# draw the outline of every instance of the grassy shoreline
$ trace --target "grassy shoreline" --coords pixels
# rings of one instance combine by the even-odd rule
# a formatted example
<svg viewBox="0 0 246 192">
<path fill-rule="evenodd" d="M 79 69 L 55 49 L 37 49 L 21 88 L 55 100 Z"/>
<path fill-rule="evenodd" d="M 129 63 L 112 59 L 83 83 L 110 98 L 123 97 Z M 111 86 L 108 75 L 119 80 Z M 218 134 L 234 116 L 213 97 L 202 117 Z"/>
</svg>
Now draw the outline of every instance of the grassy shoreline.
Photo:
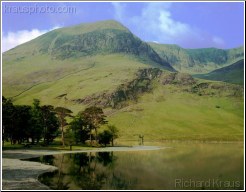
<svg viewBox="0 0 246 192">
<path fill-rule="evenodd" d="M 171 140 L 165 139 L 167 140 L 146 141 L 145 140 L 144 145 L 140 145 L 138 141 L 134 140 L 117 140 L 116 145 L 112 147 L 124 147 L 143 146 L 147 145 L 148 146 L 162 146 L 163 144 L 174 143 L 244 143 L 244 140 L 193 140 L 173 139 L 169 139 Z M 68 151 L 87 150 L 100 149 L 109 148 L 113 146 L 109 145 L 106 147 L 98 145 L 93 146 L 85 145 L 72 145 L 72 150 L 70 150 L 70 146 L 68 145 L 67 144 L 64 148 L 62 145 L 55 143 L 57 144 L 52 144 L 48 146 L 35 145 L 31 145 L 31 147 L 30 148 L 26 148 L 23 144 L 17 144 L 11 145 L 10 142 L 5 143 L 4 147 L 3 145 L 2 147 L 2 151 L 11 150 L 18 150 L 22 149 L 27 150 L 41 150 L 62 151 Z"/>
</svg>

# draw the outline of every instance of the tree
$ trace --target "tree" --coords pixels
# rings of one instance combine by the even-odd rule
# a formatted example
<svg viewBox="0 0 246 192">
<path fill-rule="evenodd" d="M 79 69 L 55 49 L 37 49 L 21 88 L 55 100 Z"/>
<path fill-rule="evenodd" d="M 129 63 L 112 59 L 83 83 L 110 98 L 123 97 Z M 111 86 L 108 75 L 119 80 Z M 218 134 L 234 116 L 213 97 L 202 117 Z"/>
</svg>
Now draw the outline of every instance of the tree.
<svg viewBox="0 0 246 192">
<path fill-rule="evenodd" d="M 90 138 L 89 137 L 90 130 L 85 122 L 82 117 L 83 116 L 77 115 L 70 124 L 70 126 L 72 130 L 74 135 L 75 143 L 78 144 L 79 142 L 84 143 L 85 143 L 86 140 Z"/>
<path fill-rule="evenodd" d="M 31 106 L 25 105 L 17 105 L 15 106 L 14 121 L 14 129 L 12 133 L 12 138 L 20 144 L 25 140 L 28 140 L 29 133 L 32 128 L 30 124 L 30 119 L 32 118 L 31 113 Z"/>
<path fill-rule="evenodd" d="M 2 97 L 2 133 L 3 139 L 2 137 L 3 147 L 4 145 L 4 141 L 11 137 L 13 132 L 13 128 L 14 116 L 15 108 L 11 100 L 12 99 L 8 99 L 3 96 Z M 12 144 L 12 140 L 11 138 L 11 142 Z"/>
<path fill-rule="evenodd" d="M 33 107 L 31 109 L 31 117 L 29 121 L 30 124 L 32 128 L 28 131 L 29 135 L 32 139 L 32 142 L 33 144 L 36 138 L 37 142 L 38 143 L 42 136 L 43 128 L 44 127 L 43 116 L 42 111 L 40 105 L 40 100 L 36 99 L 34 99 L 33 103 Z"/>
<path fill-rule="evenodd" d="M 55 111 L 58 117 L 60 123 L 62 136 L 61 138 L 62 140 L 62 145 L 65 146 L 64 135 L 64 128 L 67 124 L 66 119 L 64 118 L 69 117 L 71 117 L 70 113 L 71 115 L 72 111 L 66 108 L 62 107 L 57 107 L 56 106 Z"/>
<path fill-rule="evenodd" d="M 45 106 L 41 106 L 42 115 L 43 119 L 43 125 L 44 125 L 43 129 L 43 133 L 44 143 L 45 145 L 49 145 L 57 135 L 57 132 L 59 128 L 59 121 L 54 110 L 54 107 L 50 105 L 43 105 Z"/>
<path fill-rule="evenodd" d="M 94 129 L 95 131 L 95 137 L 97 141 L 97 130 L 100 126 L 101 125 L 106 124 L 107 122 L 105 119 L 106 116 L 104 114 L 102 109 L 98 107 L 92 106 L 93 107 L 86 108 L 81 114 L 85 122 L 90 130 L 90 141 L 92 145 L 91 134 L 92 136 L 91 130 Z"/>
<path fill-rule="evenodd" d="M 117 126 L 111 125 L 109 125 L 107 126 L 109 131 L 111 132 L 112 136 L 111 143 L 113 147 L 114 145 L 114 141 L 117 137 L 118 139 L 118 134 L 119 130 L 115 127 Z"/>
<path fill-rule="evenodd" d="M 28 139 L 31 138 L 33 144 L 36 140 L 38 143 L 41 138 L 44 138 L 44 143 L 49 144 L 55 137 L 57 131 L 59 127 L 59 123 L 57 118 L 55 115 L 53 106 L 49 105 L 40 106 L 40 102 L 37 98 L 33 100 L 33 106 L 25 105 L 13 105 L 12 101 L 2 96 L 2 104 L 3 114 L 2 118 L 3 122 L 3 145 L 5 140 L 11 139 L 11 144 L 15 144 L 17 140 L 20 145 L 25 139 L 28 143 Z"/>
<path fill-rule="evenodd" d="M 99 144 L 104 144 L 105 148 L 107 144 L 109 144 L 113 137 L 112 133 L 108 130 L 104 130 L 103 132 L 99 133 L 98 137 L 99 141 Z"/>
<path fill-rule="evenodd" d="M 64 131 L 65 144 L 70 146 L 70 150 L 72 150 L 72 146 L 74 143 L 74 137 L 73 130 L 71 128 L 67 128 L 69 129 L 66 129 L 65 133 Z"/>
</svg>

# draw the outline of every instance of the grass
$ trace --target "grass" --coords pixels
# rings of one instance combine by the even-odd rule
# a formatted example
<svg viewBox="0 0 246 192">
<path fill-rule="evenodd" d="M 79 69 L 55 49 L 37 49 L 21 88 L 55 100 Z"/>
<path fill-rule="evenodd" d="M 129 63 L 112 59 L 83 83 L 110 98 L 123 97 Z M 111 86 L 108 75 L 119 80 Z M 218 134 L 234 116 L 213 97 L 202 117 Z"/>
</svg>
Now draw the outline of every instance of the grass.
<svg viewBox="0 0 246 192">
<path fill-rule="evenodd" d="M 134 75 L 137 69 L 149 67 L 150 66 L 133 57 L 126 56 L 118 54 L 112 55 L 100 55 L 92 57 L 87 57 L 83 59 L 83 62 L 74 61 L 70 60 L 66 62 L 74 63 L 71 66 L 66 68 L 69 70 L 64 69 L 61 74 L 51 73 L 45 74 L 40 73 L 43 79 L 37 80 L 31 84 L 25 84 L 25 79 L 19 80 L 19 83 L 8 81 L 10 77 L 17 76 L 14 70 L 10 70 L 8 64 L 4 65 L 7 68 L 3 68 L 3 95 L 6 97 L 17 95 L 21 92 L 24 92 L 18 96 L 13 98 L 16 105 L 17 104 L 32 104 L 34 98 L 40 99 L 42 104 L 51 104 L 57 106 L 63 106 L 71 109 L 75 113 L 83 109 L 84 106 L 79 106 L 70 100 L 76 99 L 80 99 L 86 96 L 104 91 L 109 91 L 113 90 L 121 84 L 133 78 Z M 16 65 L 16 70 L 20 69 L 20 74 L 28 70 L 29 64 L 26 69 L 21 63 Z M 27 82 L 29 77 L 37 72 L 40 68 L 30 70 L 30 74 L 25 76 Z M 56 97 L 63 94 L 67 94 L 67 100 L 61 99 L 57 99 Z M 41 62 L 48 62 L 48 60 L 39 58 Z M 58 64 L 50 68 L 52 72 L 52 68 L 56 69 Z M 64 63 L 60 63 L 62 66 Z M 42 63 L 39 64 L 41 67 Z"/>
<path fill-rule="evenodd" d="M 178 86 L 173 85 L 163 86 L 156 82 L 154 92 L 145 94 L 139 98 L 138 103 L 130 102 L 129 106 L 120 110 L 104 109 L 109 114 L 107 119 L 110 124 L 114 124 L 119 130 L 120 137 L 119 140 L 129 140 L 138 141 L 138 134 L 144 134 L 144 141 L 186 140 L 213 141 L 242 141 L 244 133 L 243 130 L 244 124 L 243 99 L 240 97 L 229 97 L 225 95 L 226 92 L 219 93 L 214 96 L 205 95 L 201 96 L 197 94 L 185 92 Z M 76 104 L 70 101 L 73 98 L 81 98 L 87 95 L 105 90 L 111 90 L 119 84 L 132 77 L 137 67 L 143 67 L 144 64 L 134 63 L 134 67 L 129 66 L 133 63 L 127 63 L 123 56 L 104 56 L 105 60 L 97 64 L 94 68 L 74 74 L 63 79 L 49 83 L 41 84 L 15 98 L 15 104 L 31 104 L 33 98 L 37 98 L 41 99 L 41 104 L 52 104 L 56 106 L 64 106 L 72 110 L 76 114 L 87 106 L 80 104 Z M 63 99 L 54 99 L 59 95 L 67 93 L 68 102 Z M 113 59 L 121 61 L 118 67 L 115 67 Z M 96 59 L 102 59 L 103 55 Z M 111 62 L 106 61 L 110 58 Z"/>
<path fill-rule="evenodd" d="M 120 137 L 119 140 L 131 140 L 138 141 L 138 134 L 143 134 L 145 141 L 186 140 L 213 141 L 242 141 L 244 133 L 244 123 L 243 98 L 239 97 L 230 97 L 224 94 L 230 90 L 230 86 L 225 92 L 219 93 L 214 96 L 199 95 L 185 92 L 177 85 L 164 86 L 156 82 L 153 92 L 145 94 L 139 98 L 138 103 L 130 102 L 129 106 L 119 110 L 105 109 L 108 115 L 108 120 L 110 124 L 114 124 L 119 130 Z M 74 115 L 85 108 L 85 105 L 72 102 L 73 99 L 81 99 L 86 96 L 96 93 L 100 93 L 104 91 L 112 91 L 120 85 L 132 79 L 139 68 L 151 67 L 147 63 L 134 57 L 118 54 L 100 55 L 88 57 L 84 57 L 83 60 L 74 59 L 52 62 L 52 59 L 45 55 L 35 56 L 31 56 L 28 62 L 14 61 L 15 58 L 5 54 L 5 62 L 3 66 L 3 96 L 10 97 L 25 91 L 14 99 L 14 104 L 32 104 L 34 98 L 40 99 L 42 105 L 49 104 L 56 106 L 62 106 L 71 109 Z M 56 97 L 63 94 L 68 94 L 60 99 Z M 60 149 L 59 146 L 51 146 L 52 149 Z"/>
<path fill-rule="evenodd" d="M 244 133 L 243 130 L 244 125 L 243 110 L 243 102 L 241 98 L 214 97 L 206 96 L 201 97 L 196 94 L 176 92 L 172 86 L 163 90 L 163 89 L 159 87 L 152 93 L 147 94 L 141 97 L 139 103 L 129 106 L 128 109 L 123 109 L 109 117 L 109 122 L 116 125 L 120 130 L 121 139 L 137 139 L 139 134 L 143 134 L 146 141 L 155 140 L 159 141 L 170 140 L 189 140 L 212 141 L 242 141 Z M 220 108 L 215 107 L 220 105 Z"/>
<path fill-rule="evenodd" d="M 241 60 L 229 66 L 218 69 L 206 74 L 202 74 L 194 75 L 194 77 L 198 77 L 198 78 L 214 80 L 226 82 L 242 85 L 244 84 L 244 60 Z"/>
<path fill-rule="evenodd" d="M 13 150 L 20 149 L 37 150 L 59 150 L 70 151 L 70 147 L 69 145 L 65 145 L 64 148 L 61 144 L 61 140 L 60 138 L 56 138 L 50 145 L 46 146 L 42 146 L 42 141 L 38 144 L 30 145 L 30 148 L 27 148 L 23 145 L 25 144 L 13 144 L 13 145 L 9 142 L 5 142 L 3 147 L 1 148 L 4 150 Z M 72 150 L 88 150 L 96 148 L 94 147 L 96 146 L 92 146 L 92 147 L 85 144 L 81 144 L 75 145 L 76 144 L 72 145 Z M 95 147 L 99 147 L 101 146 L 97 146 Z"/>
<path fill-rule="evenodd" d="M 121 24 L 116 21 L 112 20 L 105 20 L 107 21 L 103 21 L 92 23 L 87 23 L 75 26 L 64 28 L 59 30 L 62 31 L 64 34 L 73 35 L 83 34 L 97 30 L 114 29 L 120 30 L 128 32 L 129 30 L 126 28 Z"/>
<path fill-rule="evenodd" d="M 166 61 L 168 57 L 168 60 L 176 70 L 181 72 L 193 74 L 200 74 L 207 73 L 216 69 L 230 65 L 234 63 L 240 59 L 244 59 L 244 51 L 242 46 L 237 48 L 225 50 L 221 49 L 212 48 L 190 49 L 185 49 L 178 46 L 179 45 L 167 44 L 149 43 L 152 48 Z"/>
</svg>

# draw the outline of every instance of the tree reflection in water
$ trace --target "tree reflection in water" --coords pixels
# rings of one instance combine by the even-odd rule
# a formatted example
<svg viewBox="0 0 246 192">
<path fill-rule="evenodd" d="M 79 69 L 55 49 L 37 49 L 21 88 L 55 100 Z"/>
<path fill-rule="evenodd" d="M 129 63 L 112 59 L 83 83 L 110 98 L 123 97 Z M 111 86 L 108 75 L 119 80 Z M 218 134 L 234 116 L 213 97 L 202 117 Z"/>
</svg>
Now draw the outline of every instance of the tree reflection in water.
<svg viewBox="0 0 246 192">
<path fill-rule="evenodd" d="M 62 190 L 71 189 L 97 190 L 102 189 L 129 189 L 129 183 L 135 183 L 133 182 L 129 182 L 116 173 L 115 166 L 115 162 L 117 161 L 117 157 L 111 152 L 103 152 L 93 153 L 81 153 L 65 155 L 58 155 L 53 157 L 53 165 L 57 166 L 59 170 L 51 173 L 46 173 L 42 174 L 39 178 L 40 181 L 48 186 L 52 189 L 58 189 Z"/>
</svg>

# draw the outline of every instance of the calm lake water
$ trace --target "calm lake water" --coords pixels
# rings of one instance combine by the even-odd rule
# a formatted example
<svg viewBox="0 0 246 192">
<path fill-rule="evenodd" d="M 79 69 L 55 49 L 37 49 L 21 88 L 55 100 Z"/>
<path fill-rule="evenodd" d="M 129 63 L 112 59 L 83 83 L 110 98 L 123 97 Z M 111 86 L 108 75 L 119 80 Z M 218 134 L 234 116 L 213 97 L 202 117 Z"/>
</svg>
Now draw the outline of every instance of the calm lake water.
<svg viewBox="0 0 246 192">
<path fill-rule="evenodd" d="M 33 161 L 39 161 L 43 163 L 54 165 L 59 169 L 52 173 L 45 173 L 39 177 L 40 182 L 44 183 L 52 189 L 68 190 L 95 189 L 114 189 L 118 190 L 125 189 L 137 190 L 194 189 L 243 189 L 244 185 L 244 151 L 242 143 L 215 144 L 187 143 L 172 143 L 164 145 L 171 148 L 151 151 L 110 152 L 63 154 L 30 159 Z"/>
</svg>

